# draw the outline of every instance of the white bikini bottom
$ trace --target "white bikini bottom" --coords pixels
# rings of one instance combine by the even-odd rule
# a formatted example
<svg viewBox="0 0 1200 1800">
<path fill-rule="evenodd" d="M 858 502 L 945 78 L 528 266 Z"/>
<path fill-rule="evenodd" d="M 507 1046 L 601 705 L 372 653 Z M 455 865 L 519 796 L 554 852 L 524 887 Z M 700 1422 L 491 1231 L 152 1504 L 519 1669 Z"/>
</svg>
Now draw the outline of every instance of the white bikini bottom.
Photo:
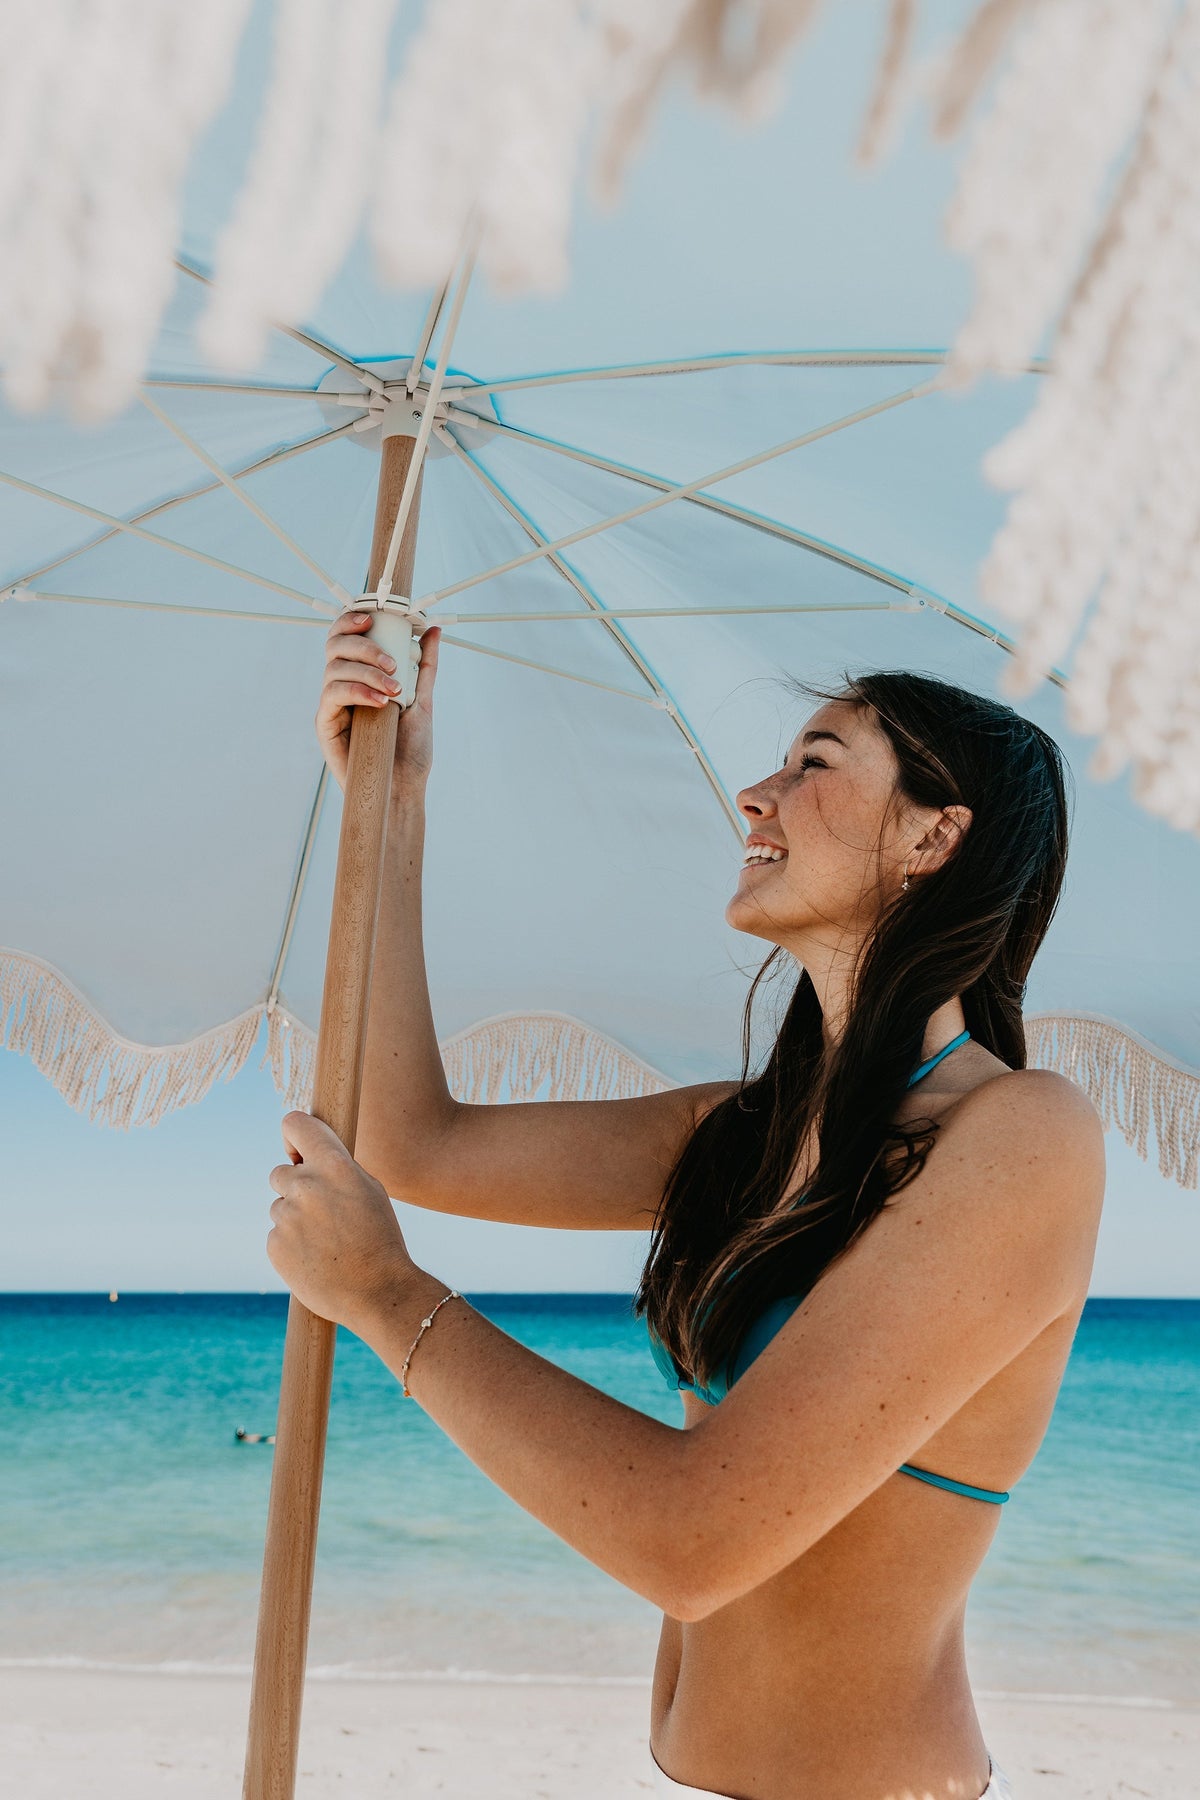
<svg viewBox="0 0 1200 1800">
<path fill-rule="evenodd" d="M 733 1797 L 720 1795 L 714 1790 L 702 1789 L 679 1783 L 668 1776 L 658 1763 L 651 1749 L 650 1754 L 653 1770 L 654 1793 L 663 1797 L 692 1797 L 696 1800 L 732 1800 Z M 1013 1800 L 1012 1788 L 1007 1775 L 999 1767 L 989 1753 L 989 1781 L 979 1800 Z"/>
</svg>

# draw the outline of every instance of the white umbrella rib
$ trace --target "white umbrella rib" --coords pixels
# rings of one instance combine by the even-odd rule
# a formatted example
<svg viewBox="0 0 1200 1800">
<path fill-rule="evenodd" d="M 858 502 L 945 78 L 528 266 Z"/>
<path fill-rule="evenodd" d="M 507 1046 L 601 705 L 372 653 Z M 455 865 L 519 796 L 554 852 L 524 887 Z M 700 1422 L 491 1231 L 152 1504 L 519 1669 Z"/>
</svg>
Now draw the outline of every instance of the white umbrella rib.
<svg viewBox="0 0 1200 1800">
<path fill-rule="evenodd" d="M 679 606 L 572 611 L 557 610 L 518 612 L 449 613 L 440 615 L 447 625 L 488 625 L 557 622 L 604 624 L 609 620 L 691 618 L 737 618 L 741 616 L 831 614 L 919 609 L 920 601 L 910 606 L 892 600 L 840 602 L 750 603 L 733 606 Z M 114 596 L 66 593 L 19 586 L 0 589 L 0 598 L 81 604 L 187 614 L 207 618 L 325 629 L 325 618 L 304 615 L 259 613 L 239 609 L 193 606 L 176 602 L 136 600 Z M 567 674 L 546 665 L 536 665 L 552 673 Z M 337 610 L 330 606 L 328 616 L 333 617 Z"/>
<path fill-rule="evenodd" d="M 204 607 L 175 602 L 137 600 L 120 597 L 47 591 L 18 585 L 0 590 L 0 600 L 11 597 L 19 600 L 88 605 L 151 612 L 162 612 L 194 616 L 210 619 L 232 619 L 244 622 L 326 629 L 328 619 L 337 616 L 338 609 L 332 605 L 328 607 L 325 616 L 312 617 L 308 615 L 259 613 L 229 608 Z"/>
<path fill-rule="evenodd" d="M 343 424 L 272 452 L 233 472 L 239 479 L 327 444 L 354 431 L 358 419 L 367 415 L 359 414 Z M 117 534 L 117 527 L 99 534 L 85 543 L 25 573 L 8 584 L 9 588 L 24 586 L 80 557 Z M 125 523 L 129 525 L 141 524 L 147 519 L 174 509 L 213 492 L 219 484 L 214 481 L 203 483 L 181 494 L 170 497 L 132 515 Z"/>
<path fill-rule="evenodd" d="M 702 492 L 684 495 L 687 503 L 701 507 L 852 569 L 888 585 L 908 591 L 911 584 L 907 579 L 848 551 L 768 517 Z M 576 446 L 524 430 L 507 422 L 488 420 L 488 428 L 537 448 L 542 448 L 567 458 L 663 492 L 674 490 L 678 485 L 673 479 L 605 458 Z"/>
<path fill-rule="evenodd" d="M 472 397 L 580 382 L 646 378 L 704 372 L 743 365 L 799 367 L 872 367 L 915 366 L 945 363 L 950 352 L 945 349 L 852 350 L 749 352 L 721 354 L 662 362 L 577 369 L 506 378 L 480 383 L 465 383 L 450 389 L 457 405 Z M 1050 365 L 1046 358 L 1030 358 L 1023 372 L 1047 373 Z"/>
<path fill-rule="evenodd" d="M 279 593 L 308 607 L 321 604 L 309 595 L 177 541 L 163 537 L 129 521 L 123 520 L 84 503 L 26 481 L 8 472 L 0 470 L 0 481 L 31 495 L 100 521 L 114 531 L 127 533 L 159 547 L 203 563 L 238 578 Z"/>
<path fill-rule="evenodd" d="M 704 493 L 685 495 L 687 503 L 698 505 L 859 573 L 905 594 L 920 606 L 931 605 L 949 619 L 988 638 L 1009 655 L 1018 654 L 1015 640 L 902 575 L 858 556 L 840 546 L 833 545 L 779 522 Z M 505 422 L 489 421 L 489 428 L 524 442 L 666 493 L 678 485 L 669 478 L 606 459 L 575 446 L 523 430 Z M 1045 677 L 1065 691 L 1068 679 L 1056 668 L 1048 669 Z M 729 609 L 702 609 L 706 611 L 813 610 L 815 609 L 743 608 Z M 881 602 L 871 609 L 896 608 L 896 602 Z M 678 612 L 683 615 L 684 609 L 663 609 L 666 616 Z M 826 610 L 850 610 L 844 605 Z"/>
<path fill-rule="evenodd" d="M 457 286 L 440 346 L 435 370 L 428 390 L 391 533 L 388 549 L 375 591 L 380 600 L 392 594 L 391 584 L 429 440 L 434 426 L 437 405 L 447 369 L 451 350 L 470 283 L 475 254 L 475 234 L 469 228 L 459 257 Z M 440 311 L 440 298 L 430 310 L 436 324 L 436 311 Z"/>
<path fill-rule="evenodd" d="M 744 835 L 741 816 L 695 732 L 670 693 L 641 653 L 627 632 L 613 620 L 604 604 L 573 567 L 557 554 L 550 553 L 551 564 L 576 591 L 591 614 L 601 619 L 610 633 L 653 691 L 656 700 L 684 737 L 740 842 Z M 446 428 L 439 426 L 439 436 L 458 456 L 536 544 L 546 546 L 546 537 L 502 485 L 471 456 Z"/>
<path fill-rule="evenodd" d="M 504 486 L 467 451 L 446 427 L 438 427 L 438 435 L 517 524 L 535 545 L 545 546 L 549 541 Z M 579 595 L 588 611 L 583 616 L 606 621 L 613 616 L 578 572 L 561 556 L 551 553 L 549 561 Z M 624 633 L 614 630 L 612 634 L 655 695 L 665 699 L 665 692 L 657 677 Z M 456 618 L 457 622 L 464 622 L 460 613 Z"/>
<path fill-rule="evenodd" d="M 918 610 L 918 604 L 909 605 L 889 600 L 843 602 L 750 603 L 726 606 L 680 606 L 629 608 L 605 608 L 603 612 L 555 611 L 457 613 L 441 615 L 449 622 L 462 625 L 545 622 L 604 623 L 608 620 L 690 618 L 702 617 L 733 618 L 775 614 L 789 616 L 820 613 L 828 614 L 906 610 Z M 302 620 L 297 622 L 308 624 L 316 621 Z"/>
<path fill-rule="evenodd" d="M 342 397 L 339 393 L 308 387 L 288 385 L 256 384 L 146 376 L 140 386 L 153 389 L 178 390 L 183 392 L 263 398 L 295 398 L 313 401 L 340 402 Z M 350 397 L 361 403 L 363 396 L 355 391 Z"/>
<path fill-rule="evenodd" d="M 372 391 L 381 394 L 385 393 L 385 382 L 373 372 L 363 367 L 352 358 L 311 333 L 273 321 L 272 328 L 289 337 L 317 355 L 337 364 Z M 176 256 L 174 260 L 176 267 L 192 280 L 207 287 L 213 287 L 212 278 L 182 257 Z"/>
<path fill-rule="evenodd" d="M 655 696 L 638 692 L 524 657 L 515 653 L 503 651 L 444 633 L 443 642 L 463 649 L 525 667 L 553 676 L 586 685 L 653 707 L 660 706 Z"/>
<path fill-rule="evenodd" d="M 845 613 L 910 610 L 929 605 L 956 623 L 988 638 L 1009 654 L 1015 654 L 1015 644 L 1003 634 L 953 604 L 930 595 L 929 590 L 913 588 L 914 607 L 895 601 L 872 601 L 817 603 L 752 603 L 727 607 L 605 608 L 601 610 L 508 613 L 446 614 L 447 623 L 470 625 L 524 624 L 545 622 L 600 623 L 630 619 L 711 617 L 732 618 L 766 615 L 792 616 L 819 613 Z M 0 590 L 0 600 L 7 598 L 187 614 L 212 619 L 325 629 L 326 617 L 335 616 L 337 609 L 330 605 L 324 617 L 249 612 L 239 609 L 190 606 L 183 603 L 135 600 L 113 596 L 72 594 L 42 590 L 16 584 Z M 1066 691 L 1069 678 L 1053 667 L 1045 678 Z M 570 679 L 585 679 L 545 664 L 528 663 L 532 667 Z M 617 688 L 613 690 L 635 699 L 650 698 Z M 475 650 L 481 647 L 458 639 L 445 639 Z"/>
<path fill-rule="evenodd" d="M 450 279 L 448 278 L 434 294 L 423 323 L 417 347 L 410 362 L 405 381 L 406 390 L 411 397 L 416 391 L 424 365 L 424 361 L 446 301 L 450 286 Z"/>
<path fill-rule="evenodd" d="M 310 865 L 317 831 L 328 785 L 328 766 L 323 764 L 317 782 L 289 896 L 281 937 L 271 976 L 265 1005 L 268 1019 L 272 1018 L 276 1010 L 282 976 L 291 943 L 305 882 Z"/>
<path fill-rule="evenodd" d="M 287 533 L 285 529 L 262 508 L 240 484 L 239 480 L 227 471 L 143 390 L 138 393 L 141 402 L 217 479 L 237 499 L 295 556 L 318 578 L 339 606 L 345 607 L 351 598 L 347 590 L 329 575 L 313 557 Z"/>
<path fill-rule="evenodd" d="M 913 584 L 909 591 L 919 606 L 931 608 L 941 613 L 953 622 L 983 636 L 1011 655 L 1018 654 L 1015 641 L 990 624 L 917 584 Z M 1069 687 L 1068 677 L 1052 665 L 1045 671 L 1045 678 L 1064 691 Z"/>
<path fill-rule="evenodd" d="M 634 520 L 715 484 L 785 455 L 869 417 L 879 414 L 942 385 L 938 377 L 770 447 L 765 450 L 658 494 L 652 499 L 584 527 L 514 558 L 422 596 L 419 604 L 423 610 L 447 597 L 556 553 L 598 534 Z"/>
</svg>

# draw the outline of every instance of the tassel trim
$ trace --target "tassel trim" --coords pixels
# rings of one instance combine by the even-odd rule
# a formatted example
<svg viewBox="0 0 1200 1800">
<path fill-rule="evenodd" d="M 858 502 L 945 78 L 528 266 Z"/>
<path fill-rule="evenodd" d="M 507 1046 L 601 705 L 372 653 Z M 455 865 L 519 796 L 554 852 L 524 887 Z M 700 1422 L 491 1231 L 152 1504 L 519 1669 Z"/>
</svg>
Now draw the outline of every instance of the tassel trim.
<svg viewBox="0 0 1200 1800">
<path fill-rule="evenodd" d="M 255 1007 L 183 1044 L 157 1046 L 137 1043 L 114 1032 L 71 983 L 51 965 L 32 955 L 0 950 L 0 1046 L 27 1055 L 74 1109 L 103 1124 L 124 1128 L 158 1123 L 167 1113 L 203 1098 L 217 1080 L 232 1080 L 248 1059 L 259 1031 L 263 1008 Z"/>
<path fill-rule="evenodd" d="M 155 1124 L 173 1109 L 200 1101 L 218 1080 L 230 1081 L 249 1060 L 265 1015 L 268 1039 L 263 1059 L 289 1109 L 309 1104 L 315 1061 L 315 1033 L 280 1007 L 257 1006 L 183 1044 L 143 1045 L 118 1035 L 65 977 L 50 964 L 27 953 L 0 951 L 0 1046 L 28 1056 L 73 1108 L 99 1123 L 124 1128 Z M 1200 1074 L 1104 1014 L 1048 1013 L 1025 1019 L 1028 1065 L 1057 1070 L 1087 1092 L 1107 1128 L 1116 1128 L 1144 1161 L 1153 1130 L 1159 1171 L 1186 1188 L 1200 1187 Z M 464 1102 L 629 1098 L 663 1091 L 676 1084 L 614 1040 L 569 1015 L 549 1011 L 495 1015 L 449 1037 L 440 1047 L 451 1091 Z"/>
<path fill-rule="evenodd" d="M 495 1015 L 451 1036 L 439 1045 L 450 1091 L 461 1101 L 482 1104 L 510 1101 L 629 1098 L 664 1091 L 676 1084 L 612 1039 L 568 1015 L 552 1012 Z M 275 1082 L 289 1108 L 309 1106 L 315 1066 L 316 1035 L 277 1006 L 268 1017 L 268 1047 L 259 1067 L 270 1065 Z"/>
<path fill-rule="evenodd" d="M 677 1084 L 615 1041 L 571 1016 L 554 1012 L 498 1014 L 453 1035 L 440 1046 L 449 1086 L 457 1099 L 483 1103 L 545 1099 L 549 1100 L 630 1098 L 664 1091 Z"/>
<path fill-rule="evenodd" d="M 281 1007 L 258 1005 L 184 1044 L 144 1045 L 117 1034 L 73 984 L 49 963 L 31 954 L 0 950 L 0 1047 L 26 1055 L 74 1109 L 100 1124 L 122 1128 L 157 1124 L 168 1112 L 203 1099 L 218 1080 L 231 1080 L 249 1060 L 265 1016 L 268 1040 L 259 1067 L 268 1067 L 288 1109 L 309 1105 L 315 1068 L 316 1034 Z M 676 1084 L 612 1039 L 563 1013 L 498 1014 L 450 1037 L 441 1047 L 450 1088 L 458 1099 L 483 1103 L 511 1100 L 633 1097 L 662 1091 Z"/>
<path fill-rule="evenodd" d="M 267 1010 L 267 1046 L 258 1068 L 270 1066 L 275 1086 L 282 1096 L 287 1110 L 307 1109 L 311 1100 L 316 1058 L 316 1034 L 277 1005 Z"/>
<path fill-rule="evenodd" d="M 1115 1127 L 1143 1160 L 1149 1160 L 1148 1142 L 1151 1125 L 1157 1142 L 1159 1171 L 1185 1188 L 1200 1187 L 1200 1074 L 1161 1051 L 1115 1020 L 1099 1014 L 1038 1014 L 1024 1020 L 1028 1066 L 1054 1069 L 1075 1081 L 1088 1094 L 1107 1128 Z"/>
</svg>

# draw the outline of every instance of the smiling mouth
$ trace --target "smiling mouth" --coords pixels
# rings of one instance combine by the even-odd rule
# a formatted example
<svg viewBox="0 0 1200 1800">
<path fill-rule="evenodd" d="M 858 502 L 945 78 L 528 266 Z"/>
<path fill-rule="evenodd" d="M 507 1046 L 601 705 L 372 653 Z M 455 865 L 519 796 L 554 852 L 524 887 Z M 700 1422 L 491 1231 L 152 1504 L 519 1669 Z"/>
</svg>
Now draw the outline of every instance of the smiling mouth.
<svg viewBox="0 0 1200 1800">
<path fill-rule="evenodd" d="M 743 871 L 751 869 L 771 866 L 786 860 L 787 852 L 776 848 L 769 848 L 762 846 L 753 846 L 746 854 L 742 866 Z"/>
</svg>

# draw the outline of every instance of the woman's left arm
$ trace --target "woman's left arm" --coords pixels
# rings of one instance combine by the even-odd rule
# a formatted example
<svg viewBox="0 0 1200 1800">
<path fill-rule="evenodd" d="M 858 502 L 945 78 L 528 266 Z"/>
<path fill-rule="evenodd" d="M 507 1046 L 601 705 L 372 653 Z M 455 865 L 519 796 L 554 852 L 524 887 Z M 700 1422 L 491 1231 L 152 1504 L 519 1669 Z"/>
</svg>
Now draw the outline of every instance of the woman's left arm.
<svg viewBox="0 0 1200 1800">
<path fill-rule="evenodd" d="M 494 1483 L 592 1562 L 678 1620 L 701 1619 L 791 1563 L 857 1505 L 1074 1301 L 1090 1267 L 1103 1184 L 1103 1133 L 1096 1111 L 1075 1084 L 1047 1071 L 1020 1071 L 988 1081 L 958 1104 L 922 1174 L 888 1206 L 822 1280 L 717 1408 L 687 1432 L 650 1419 L 533 1353 L 466 1304 L 451 1299 L 422 1337 L 409 1370 L 409 1388 L 424 1409 Z M 285 1138 L 301 1166 L 274 1169 L 270 1260 L 306 1307 L 346 1325 L 371 1346 L 397 1377 L 423 1319 L 450 1286 L 412 1263 L 388 1196 L 322 1124 L 298 1112 L 284 1120 Z"/>
</svg>

